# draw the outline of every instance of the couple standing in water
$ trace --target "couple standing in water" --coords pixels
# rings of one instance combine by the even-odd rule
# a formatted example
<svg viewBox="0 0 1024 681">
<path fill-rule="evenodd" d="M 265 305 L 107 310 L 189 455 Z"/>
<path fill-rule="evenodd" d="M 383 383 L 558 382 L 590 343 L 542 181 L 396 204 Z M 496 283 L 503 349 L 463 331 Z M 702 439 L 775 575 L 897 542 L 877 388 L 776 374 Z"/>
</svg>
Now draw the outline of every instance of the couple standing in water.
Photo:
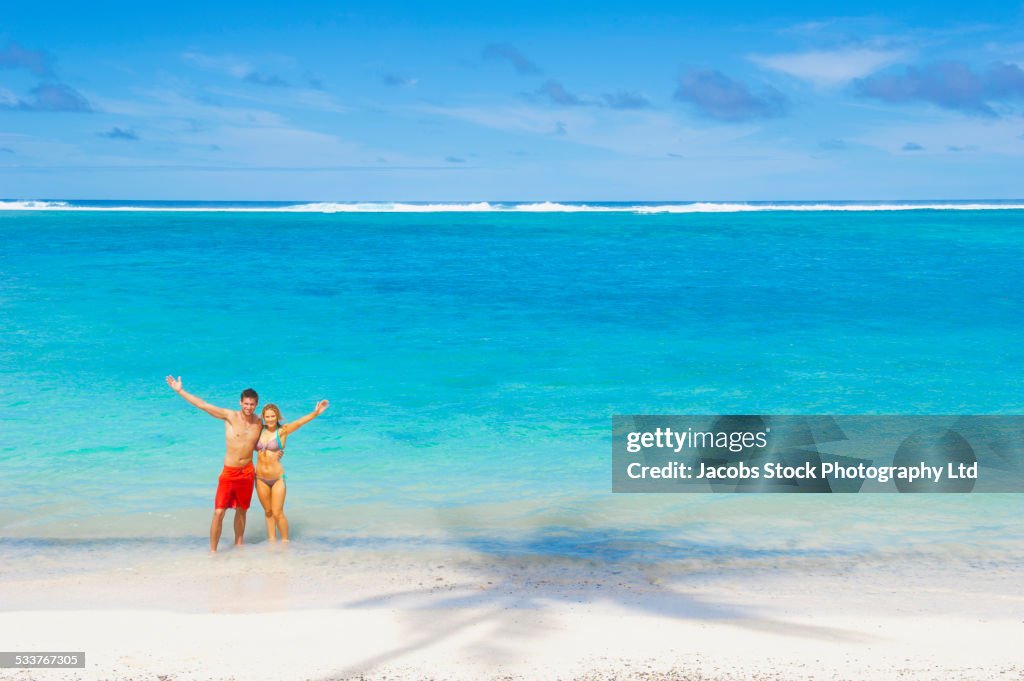
<svg viewBox="0 0 1024 681">
<path fill-rule="evenodd" d="M 210 532 L 210 552 L 216 552 L 222 530 L 223 519 L 228 508 L 235 508 L 234 525 L 235 545 L 242 545 L 248 510 L 254 487 L 265 511 L 268 541 L 276 541 L 276 535 L 279 530 L 283 541 L 288 541 L 288 523 L 283 511 L 286 492 L 285 477 L 281 462 L 288 437 L 300 428 L 321 414 L 330 405 L 326 399 L 318 402 L 314 411 L 290 423 L 283 424 L 279 408 L 269 403 L 262 410 L 262 419 L 254 414 L 258 403 L 258 394 L 250 388 L 241 392 L 239 411 L 214 406 L 182 389 L 182 380 L 169 375 L 165 381 L 175 392 L 192 405 L 225 422 L 226 452 L 223 469 L 219 477 Z M 257 462 L 253 466 L 254 453 Z"/>
</svg>

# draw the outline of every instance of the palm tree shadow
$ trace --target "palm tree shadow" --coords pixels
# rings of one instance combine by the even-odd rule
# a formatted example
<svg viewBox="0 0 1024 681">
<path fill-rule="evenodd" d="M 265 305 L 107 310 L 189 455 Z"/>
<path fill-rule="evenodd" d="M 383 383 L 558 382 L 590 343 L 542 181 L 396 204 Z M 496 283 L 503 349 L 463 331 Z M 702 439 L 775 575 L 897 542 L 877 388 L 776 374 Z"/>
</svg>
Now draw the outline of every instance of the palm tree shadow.
<svg viewBox="0 0 1024 681">
<path fill-rule="evenodd" d="M 790 622 L 759 613 L 755 609 L 682 592 L 651 579 L 651 571 L 670 561 L 704 559 L 707 564 L 726 563 L 730 557 L 742 556 L 749 563 L 806 557 L 805 551 L 758 551 L 743 547 L 675 540 L 655 531 L 623 531 L 604 528 L 570 528 L 545 525 L 518 539 L 500 539 L 456 531 L 451 534 L 453 546 L 472 551 L 473 581 L 400 590 L 338 604 L 339 609 L 390 608 L 403 610 L 411 636 L 405 643 L 363 658 L 323 680 L 356 677 L 405 655 L 441 643 L 482 624 L 491 624 L 489 639 L 474 648 L 496 659 L 515 659 L 522 654 L 506 643 L 545 634 L 545 613 L 567 604 L 577 605 L 602 602 L 620 610 L 649 614 L 671 620 L 693 620 L 777 635 L 836 642 L 862 642 L 874 639 L 850 630 Z M 515 623 L 516 618 L 507 616 L 509 610 L 526 610 L 532 614 L 530 626 Z M 739 577 L 739 572 L 724 568 L 720 576 Z"/>
</svg>

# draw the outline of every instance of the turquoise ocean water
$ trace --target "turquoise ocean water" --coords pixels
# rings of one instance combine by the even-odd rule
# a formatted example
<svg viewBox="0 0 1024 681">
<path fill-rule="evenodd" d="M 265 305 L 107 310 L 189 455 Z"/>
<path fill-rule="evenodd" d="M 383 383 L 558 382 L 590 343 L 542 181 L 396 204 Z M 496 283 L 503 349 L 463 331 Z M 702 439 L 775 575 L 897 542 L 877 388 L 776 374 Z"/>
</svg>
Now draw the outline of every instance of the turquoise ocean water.
<svg viewBox="0 0 1024 681">
<path fill-rule="evenodd" d="M 1002 414 L 1024 412 L 1024 208 L 997 204 L 888 211 L 871 204 L 655 210 L 652 206 L 473 207 L 409 210 L 238 204 L 9 204 L 0 213 L 0 464 L 6 485 L 0 500 L 0 535 L 8 551 L 36 557 L 52 546 L 161 542 L 190 549 L 202 548 L 223 452 L 223 426 L 175 396 L 164 383 L 165 374 L 183 375 L 186 389 L 218 405 L 234 407 L 241 389 L 252 386 L 289 419 L 305 414 L 320 397 L 332 401 L 329 412 L 288 441 L 289 511 L 296 539 L 326 547 L 455 543 L 485 553 L 532 552 L 606 559 L 895 551 L 931 547 L 1022 556 L 1020 495 L 978 495 L 909 498 L 896 495 L 611 495 L 610 420 L 613 413 Z M 252 516 L 251 538 L 262 538 L 261 514 Z"/>
</svg>

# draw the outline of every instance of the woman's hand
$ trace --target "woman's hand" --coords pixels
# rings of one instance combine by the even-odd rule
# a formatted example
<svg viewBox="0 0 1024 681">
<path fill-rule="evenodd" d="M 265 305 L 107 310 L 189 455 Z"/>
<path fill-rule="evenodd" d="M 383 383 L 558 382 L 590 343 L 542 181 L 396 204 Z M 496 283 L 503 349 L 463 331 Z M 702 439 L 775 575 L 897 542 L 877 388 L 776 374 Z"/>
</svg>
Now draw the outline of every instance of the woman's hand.
<svg viewBox="0 0 1024 681">
<path fill-rule="evenodd" d="M 290 423 L 285 425 L 285 434 L 290 435 L 306 424 L 313 420 L 329 407 L 329 402 L 326 400 L 322 400 L 316 404 L 313 411 Z"/>
</svg>

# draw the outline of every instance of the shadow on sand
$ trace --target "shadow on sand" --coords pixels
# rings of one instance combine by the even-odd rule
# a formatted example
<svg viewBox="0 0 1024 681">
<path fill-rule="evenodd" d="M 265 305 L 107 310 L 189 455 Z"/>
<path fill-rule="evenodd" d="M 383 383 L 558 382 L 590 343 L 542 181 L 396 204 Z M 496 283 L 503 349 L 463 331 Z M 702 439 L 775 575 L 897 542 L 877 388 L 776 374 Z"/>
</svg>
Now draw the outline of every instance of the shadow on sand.
<svg viewBox="0 0 1024 681">
<path fill-rule="evenodd" d="M 869 640 L 863 635 L 849 630 L 793 623 L 767 616 L 751 607 L 715 601 L 697 592 L 685 593 L 654 576 L 669 562 L 692 561 L 690 574 L 736 579 L 773 563 L 810 557 L 805 550 L 753 550 L 736 546 L 682 541 L 651 531 L 625 531 L 589 528 L 577 529 L 542 527 L 516 540 L 501 540 L 480 536 L 452 536 L 453 543 L 473 552 L 472 581 L 454 584 L 432 572 L 428 578 L 438 581 L 365 599 L 336 604 L 338 608 L 391 608 L 403 611 L 408 635 L 404 643 L 367 656 L 320 679 L 326 681 L 359 677 L 414 652 L 454 639 L 480 624 L 491 624 L 485 642 L 474 644 L 472 652 L 496 662 L 520 659 L 523 640 L 544 636 L 552 627 L 545 624 L 545 614 L 567 605 L 577 608 L 599 603 L 612 606 L 609 610 L 650 615 L 671 620 L 690 620 L 780 635 L 834 642 Z"/>
</svg>

